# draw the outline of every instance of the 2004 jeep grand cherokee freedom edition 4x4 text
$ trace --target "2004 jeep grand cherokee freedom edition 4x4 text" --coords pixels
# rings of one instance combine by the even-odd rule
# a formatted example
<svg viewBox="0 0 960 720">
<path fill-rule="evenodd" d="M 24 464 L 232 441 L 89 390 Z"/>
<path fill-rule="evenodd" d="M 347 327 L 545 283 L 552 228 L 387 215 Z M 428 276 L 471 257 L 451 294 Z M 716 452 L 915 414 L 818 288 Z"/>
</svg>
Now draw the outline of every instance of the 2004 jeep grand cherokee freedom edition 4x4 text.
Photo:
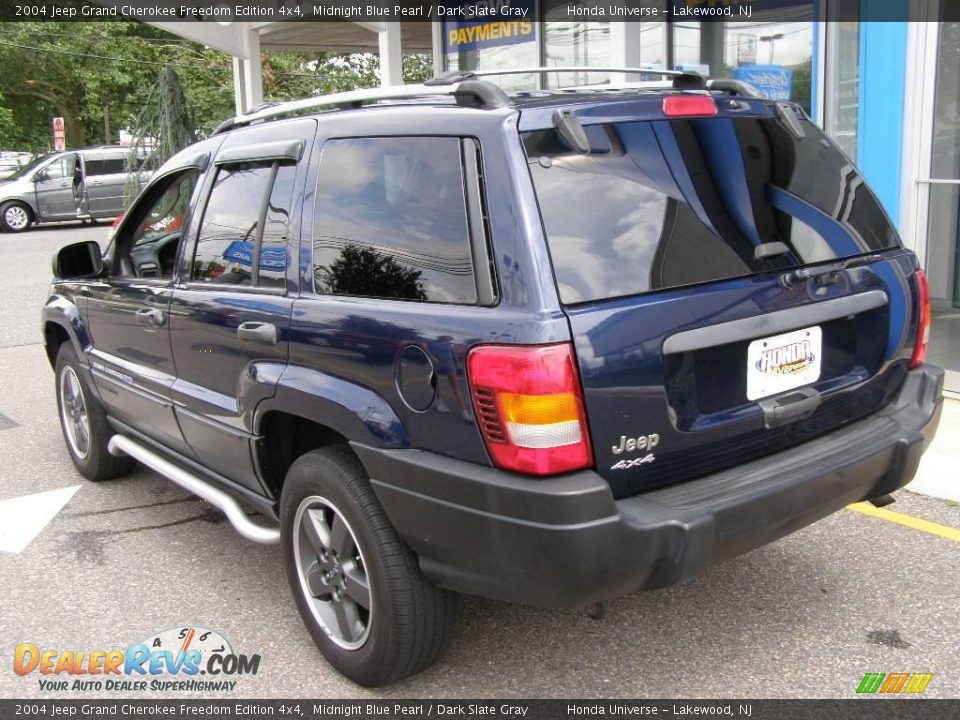
<svg viewBox="0 0 960 720">
<path fill-rule="evenodd" d="M 234 119 L 166 163 L 128 210 L 103 256 L 95 242 L 66 246 L 54 258 L 54 285 L 41 317 L 68 452 L 82 475 L 98 481 L 129 472 L 137 460 L 221 507 L 242 535 L 259 542 L 280 542 L 301 618 L 330 664 L 358 683 L 378 686 L 417 672 L 435 662 L 451 632 L 455 592 L 544 606 L 582 606 L 690 578 L 709 564 L 773 541 L 855 501 L 882 498 L 909 482 L 940 418 L 942 371 L 923 363 L 930 320 L 925 278 L 858 170 L 795 104 L 762 99 L 747 85 L 670 72 L 666 82 L 507 94 L 477 73 L 463 73 L 412 86 L 349 93 L 267 107 Z M 253 522 L 237 501 L 280 524 Z"/>
</svg>

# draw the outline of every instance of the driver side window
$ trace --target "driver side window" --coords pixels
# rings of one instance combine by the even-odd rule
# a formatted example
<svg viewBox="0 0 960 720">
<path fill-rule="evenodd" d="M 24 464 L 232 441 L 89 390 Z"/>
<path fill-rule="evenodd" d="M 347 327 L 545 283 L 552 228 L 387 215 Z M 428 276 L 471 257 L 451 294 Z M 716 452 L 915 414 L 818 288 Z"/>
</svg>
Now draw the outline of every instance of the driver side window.
<svg viewBox="0 0 960 720">
<path fill-rule="evenodd" d="M 159 188 L 160 195 L 155 197 L 143 214 L 132 235 L 121 252 L 129 262 L 121 262 L 121 274 L 139 277 L 172 278 L 178 248 L 183 228 L 190 210 L 191 199 L 200 176 L 199 170 L 191 169 L 174 178 L 165 188 Z"/>
</svg>

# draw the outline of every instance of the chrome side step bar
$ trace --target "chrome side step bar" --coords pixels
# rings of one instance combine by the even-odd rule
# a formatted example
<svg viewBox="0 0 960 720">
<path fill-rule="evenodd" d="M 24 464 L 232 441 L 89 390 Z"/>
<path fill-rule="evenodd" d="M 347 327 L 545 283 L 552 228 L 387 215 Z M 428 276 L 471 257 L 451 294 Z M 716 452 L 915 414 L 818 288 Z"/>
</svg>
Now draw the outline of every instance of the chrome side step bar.
<svg viewBox="0 0 960 720">
<path fill-rule="evenodd" d="M 111 454 L 118 456 L 126 454 L 134 458 L 183 488 L 218 507 L 226 516 L 237 532 L 251 541 L 263 544 L 272 544 L 280 542 L 280 533 L 279 529 L 265 527 L 252 522 L 235 499 L 207 482 L 168 461 L 143 445 L 125 436 L 115 435 L 109 441 L 108 448 Z"/>
</svg>

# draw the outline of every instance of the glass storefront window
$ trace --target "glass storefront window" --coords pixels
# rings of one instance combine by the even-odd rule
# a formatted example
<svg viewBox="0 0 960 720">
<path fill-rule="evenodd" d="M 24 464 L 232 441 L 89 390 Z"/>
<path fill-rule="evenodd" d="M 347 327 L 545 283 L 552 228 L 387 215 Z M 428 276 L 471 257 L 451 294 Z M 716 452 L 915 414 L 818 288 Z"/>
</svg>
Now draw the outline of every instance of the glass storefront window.
<svg viewBox="0 0 960 720">
<path fill-rule="evenodd" d="M 933 112 L 932 145 L 929 188 L 928 229 L 926 244 L 926 266 L 933 314 L 928 361 L 948 370 L 946 388 L 960 392 L 960 183 L 960 76 L 957 71 L 960 54 L 960 23 L 943 21 L 940 27 L 936 87 Z"/>
<path fill-rule="evenodd" d="M 640 42 L 641 62 L 643 66 L 649 65 L 657 69 L 664 69 L 667 65 L 666 41 L 667 31 L 667 24 L 660 22 L 640 22 Z"/>
<path fill-rule="evenodd" d="M 610 66 L 610 23 L 602 22 L 560 22 L 546 21 L 544 25 L 545 59 L 544 66 L 595 66 L 599 67 Z M 566 87 L 607 82 L 610 78 L 608 73 L 556 73 L 547 75 L 544 79 L 546 87 Z"/>
<path fill-rule="evenodd" d="M 754 84 L 765 96 L 775 99 L 788 99 L 798 103 L 809 113 L 811 108 L 813 40 L 812 6 L 798 6 L 792 9 L 778 11 L 776 22 L 684 22 L 672 24 L 674 67 L 703 73 L 715 78 L 735 78 Z M 754 13 L 759 18 L 766 13 Z"/>
<path fill-rule="evenodd" d="M 824 123 L 825 129 L 851 159 L 856 160 L 859 107 L 859 78 L 860 74 L 859 51 L 860 22 L 843 21 L 828 24 L 826 29 L 829 61 L 826 67 L 826 83 Z"/>
</svg>

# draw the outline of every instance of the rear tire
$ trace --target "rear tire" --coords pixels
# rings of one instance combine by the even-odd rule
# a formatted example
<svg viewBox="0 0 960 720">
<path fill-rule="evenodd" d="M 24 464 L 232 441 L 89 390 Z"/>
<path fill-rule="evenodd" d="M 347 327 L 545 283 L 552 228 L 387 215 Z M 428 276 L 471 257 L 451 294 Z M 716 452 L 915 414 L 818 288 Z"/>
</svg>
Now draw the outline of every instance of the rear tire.
<svg viewBox="0 0 960 720">
<path fill-rule="evenodd" d="M 80 369 L 76 354 L 69 342 L 65 342 L 59 350 L 55 367 L 57 400 L 61 427 L 69 454 L 77 470 L 87 479 L 93 481 L 105 480 L 128 474 L 136 467 L 136 460 L 127 456 L 118 457 L 109 453 L 107 447 L 110 437 L 115 434 L 109 425 L 104 409 L 91 392 Z"/>
<path fill-rule="evenodd" d="M 292 465 L 285 480 L 281 501 L 281 529 L 287 575 L 300 615 L 321 652 L 335 669 L 361 686 L 382 686 L 422 671 L 435 662 L 450 641 L 455 613 L 455 595 L 435 587 L 421 574 L 414 554 L 401 540 L 384 513 L 357 458 L 346 447 L 334 446 L 306 453 Z"/>
<path fill-rule="evenodd" d="M 22 232 L 28 230 L 33 222 L 33 216 L 29 207 L 25 204 L 19 201 L 10 201 L 0 206 L 0 228 L 6 232 Z"/>
</svg>

